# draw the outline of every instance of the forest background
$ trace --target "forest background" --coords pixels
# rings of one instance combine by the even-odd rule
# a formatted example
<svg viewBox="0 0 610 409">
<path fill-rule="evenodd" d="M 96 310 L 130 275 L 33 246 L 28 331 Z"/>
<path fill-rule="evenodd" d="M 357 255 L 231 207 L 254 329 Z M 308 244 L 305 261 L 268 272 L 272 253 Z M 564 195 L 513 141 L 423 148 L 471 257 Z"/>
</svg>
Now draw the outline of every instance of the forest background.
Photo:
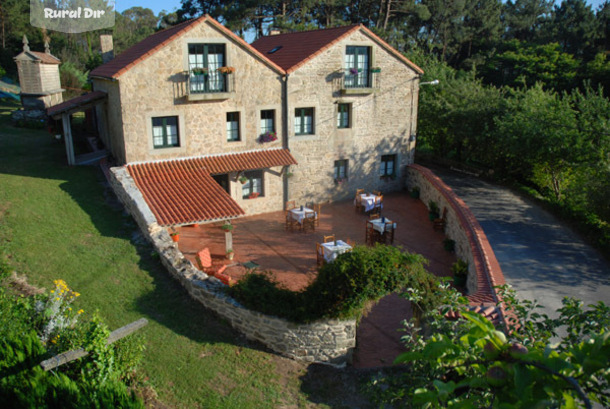
<svg viewBox="0 0 610 409">
<path fill-rule="evenodd" d="M 422 81 L 441 80 L 437 86 L 423 85 L 420 91 L 417 161 L 434 161 L 468 170 L 500 182 L 510 183 L 547 204 L 557 214 L 572 224 L 605 254 L 610 254 L 610 58 L 610 2 L 606 1 L 594 8 L 584 0 L 567 0 L 560 2 L 541 0 L 502 1 L 498 0 L 339 0 L 317 1 L 260 0 L 230 1 L 182 0 L 180 10 L 156 14 L 148 8 L 135 7 L 116 13 L 115 26 L 110 29 L 74 34 L 44 31 L 29 24 L 29 0 L 1 0 L 0 5 L 0 76 L 16 81 L 16 67 L 13 59 L 22 49 L 22 37 L 26 34 L 32 50 L 43 50 L 45 40 L 50 40 L 52 53 L 62 61 L 60 68 L 62 85 L 73 97 L 87 88 L 87 73 L 100 64 L 99 34 L 113 34 L 116 55 L 156 31 L 206 12 L 239 35 L 249 40 L 264 35 L 272 27 L 283 31 L 306 30 L 362 23 L 425 70 Z"/>
</svg>

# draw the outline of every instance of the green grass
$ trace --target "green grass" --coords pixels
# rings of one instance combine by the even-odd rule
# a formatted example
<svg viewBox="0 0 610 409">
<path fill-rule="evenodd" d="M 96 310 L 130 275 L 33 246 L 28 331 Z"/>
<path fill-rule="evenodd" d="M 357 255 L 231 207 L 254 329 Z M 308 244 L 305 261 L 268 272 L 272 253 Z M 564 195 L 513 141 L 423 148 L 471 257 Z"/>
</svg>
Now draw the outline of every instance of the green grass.
<svg viewBox="0 0 610 409">
<path fill-rule="evenodd" d="M 140 375 L 157 391 L 162 402 L 172 407 L 265 408 L 287 405 L 297 407 L 314 406 L 302 391 L 300 378 L 307 368 L 254 348 L 226 324 L 190 298 L 178 283 L 171 279 L 151 252 L 151 247 L 143 240 L 131 218 L 122 213 L 120 207 L 112 204 L 113 195 L 104 187 L 102 174 L 98 167 L 67 167 L 64 146 L 45 131 L 13 128 L 8 121 L 8 112 L 16 106 L 1 102 L 0 107 L 0 250 L 8 254 L 11 266 L 20 273 L 27 275 L 29 282 L 38 286 L 50 288 L 54 279 L 64 279 L 70 287 L 81 294 L 76 306 L 90 313 L 97 309 L 110 328 L 114 329 L 143 317 L 149 319 L 149 325 L 139 332 L 145 337 L 146 349 Z"/>
</svg>

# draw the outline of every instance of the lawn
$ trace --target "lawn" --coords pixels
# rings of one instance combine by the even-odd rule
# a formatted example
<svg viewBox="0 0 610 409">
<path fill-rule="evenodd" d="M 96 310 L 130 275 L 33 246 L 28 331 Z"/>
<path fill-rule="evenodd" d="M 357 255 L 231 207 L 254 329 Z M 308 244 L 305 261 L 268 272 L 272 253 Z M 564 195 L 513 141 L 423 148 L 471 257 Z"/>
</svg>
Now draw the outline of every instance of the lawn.
<svg viewBox="0 0 610 409">
<path fill-rule="evenodd" d="M 45 130 L 15 128 L 10 125 L 8 114 L 16 105 L 0 101 L 0 250 L 9 256 L 11 264 L 16 271 L 27 276 L 29 283 L 50 289 L 54 279 L 64 279 L 70 287 L 81 294 L 77 307 L 91 313 L 97 310 L 112 330 L 143 317 L 149 319 L 149 325 L 140 331 L 147 346 L 141 369 L 141 379 L 157 391 L 161 407 L 194 408 L 336 407 L 343 394 L 354 395 L 345 389 L 345 384 L 320 385 L 319 379 L 311 380 L 311 368 L 266 352 L 262 348 L 247 341 L 220 319 L 189 298 L 180 285 L 169 277 L 130 217 L 125 214 L 106 184 L 99 167 L 67 167 L 63 142 L 56 140 Z M 316 376 L 334 378 L 327 373 L 321 375 L 316 368 Z M 356 381 L 350 378 L 346 382 L 354 387 Z"/>
</svg>

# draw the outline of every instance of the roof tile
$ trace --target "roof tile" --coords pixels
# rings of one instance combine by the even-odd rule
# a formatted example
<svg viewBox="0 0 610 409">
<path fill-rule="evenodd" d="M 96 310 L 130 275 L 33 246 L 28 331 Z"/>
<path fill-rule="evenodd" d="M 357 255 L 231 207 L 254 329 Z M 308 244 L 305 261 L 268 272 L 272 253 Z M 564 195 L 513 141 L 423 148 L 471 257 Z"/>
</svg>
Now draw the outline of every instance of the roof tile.
<svg viewBox="0 0 610 409">
<path fill-rule="evenodd" d="M 125 165 L 161 226 L 199 223 L 214 220 L 237 217 L 245 214 L 241 208 L 219 184 L 210 175 L 217 174 L 295 164 L 296 161 L 287 149 L 272 149 L 231 154 Z"/>
</svg>

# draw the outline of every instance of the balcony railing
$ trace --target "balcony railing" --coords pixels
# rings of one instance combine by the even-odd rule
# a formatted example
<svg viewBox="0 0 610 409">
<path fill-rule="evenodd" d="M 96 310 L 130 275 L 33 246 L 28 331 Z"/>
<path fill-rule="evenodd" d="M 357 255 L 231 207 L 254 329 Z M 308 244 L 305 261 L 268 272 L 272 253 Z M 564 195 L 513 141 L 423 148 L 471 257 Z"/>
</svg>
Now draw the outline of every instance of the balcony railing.
<svg viewBox="0 0 610 409">
<path fill-rule="evenodd" d="M 370 93 L 379 88 L 379 82 L 380 72 L 376 70 L 374 71 L 367 69 L 344 69 L 341 84 L 341 89 L 344 94 L 359 93 Z"/>
<path fill-rule="evenodd" d="M 228 74 L 221 73 L 217 71 L 211 71 L 207 73 L 196 73 L 191 71 L 185 73 L 187 78 L 187 90 L 189 100 L 224 99 L 230 98 L 235 91 L 235 74 L 232 73 Z"/>
</svg>

